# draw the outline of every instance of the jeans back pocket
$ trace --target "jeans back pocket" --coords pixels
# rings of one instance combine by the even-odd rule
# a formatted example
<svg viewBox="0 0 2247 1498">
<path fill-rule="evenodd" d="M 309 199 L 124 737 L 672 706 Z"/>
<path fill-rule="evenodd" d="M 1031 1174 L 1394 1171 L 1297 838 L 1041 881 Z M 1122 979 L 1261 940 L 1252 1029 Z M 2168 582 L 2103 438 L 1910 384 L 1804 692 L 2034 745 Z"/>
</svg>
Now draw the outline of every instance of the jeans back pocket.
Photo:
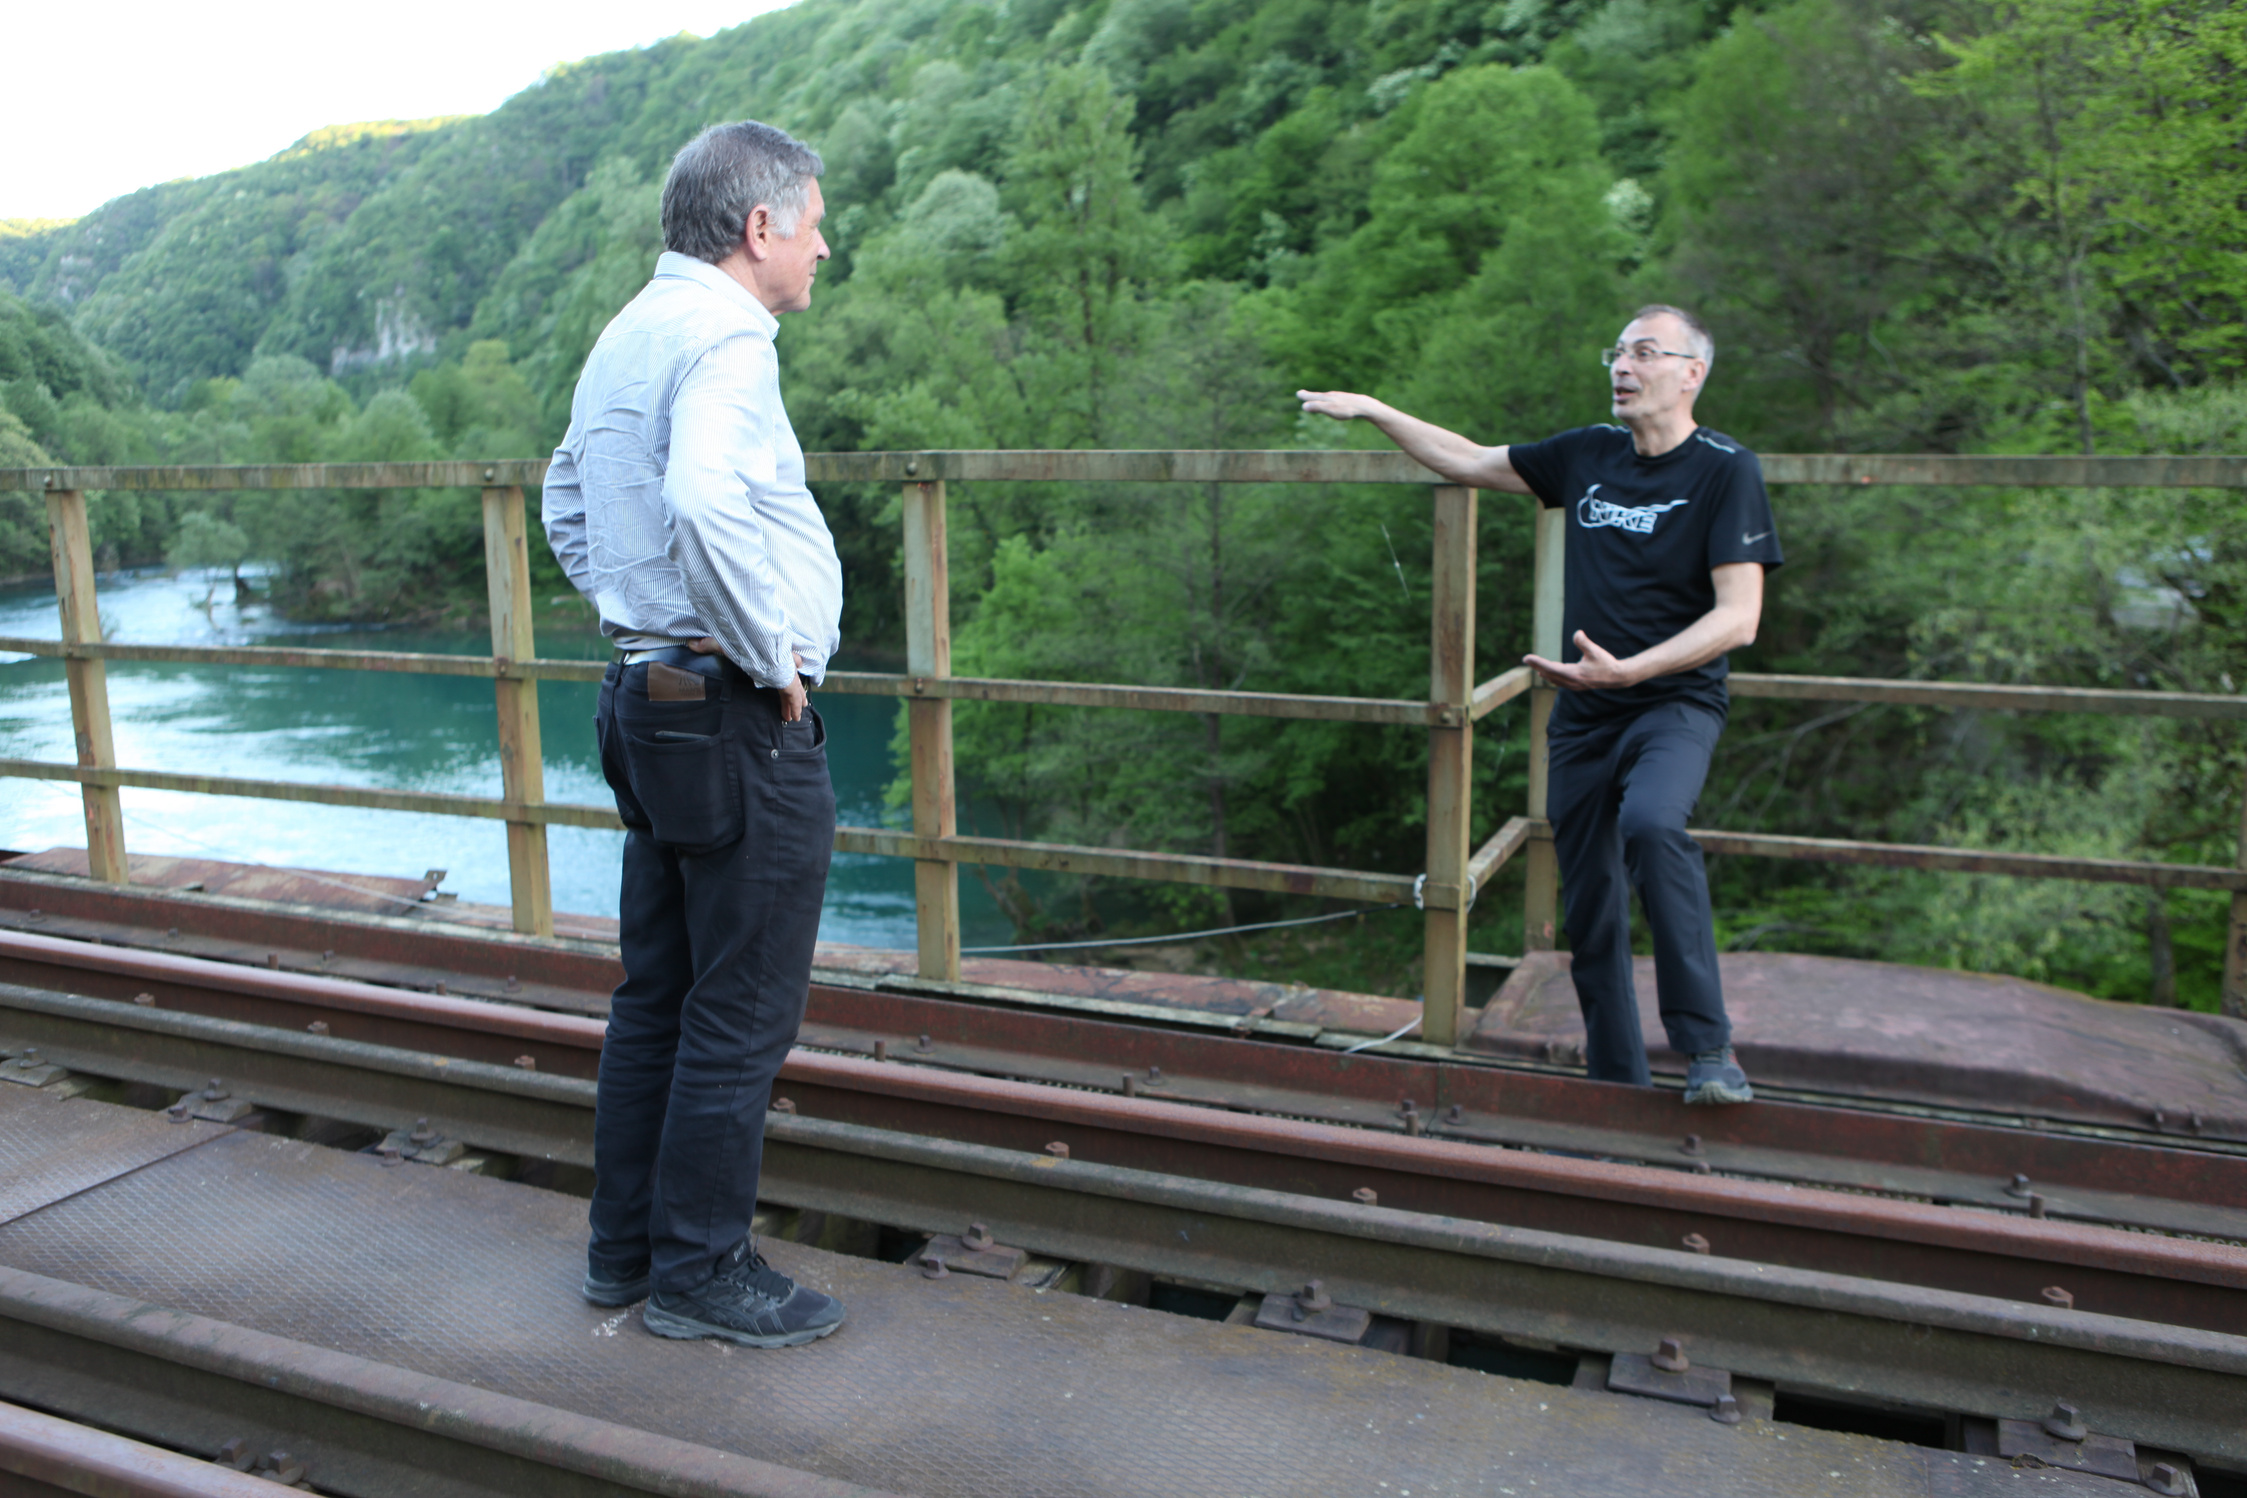
<svg viewBox="0 0 2247 1498">
<path fill-rule="evenodd" d="M 704 852 L 736 842 L 744 831 L 740 793 L 732 754 L 723 733 L 699 734 L 660 729 L 645 737 L 646 730 L 634 725 L 624 729 L 625 757 L 632 791 L 646 817 L 654 840 L 686 853 Z"/>
</svg>

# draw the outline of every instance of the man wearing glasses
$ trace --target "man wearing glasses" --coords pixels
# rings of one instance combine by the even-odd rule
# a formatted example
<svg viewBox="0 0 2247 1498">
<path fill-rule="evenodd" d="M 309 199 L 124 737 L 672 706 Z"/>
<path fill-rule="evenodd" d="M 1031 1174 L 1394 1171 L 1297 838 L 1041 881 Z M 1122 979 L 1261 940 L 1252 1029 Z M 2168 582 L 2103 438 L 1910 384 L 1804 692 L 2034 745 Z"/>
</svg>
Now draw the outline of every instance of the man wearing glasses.
<svg viewBox="0 0 2247 1498">
<path fill-rule="evenodd" d="M 1550 719 L 1548 798 L 1591 1079 L 1648 1085 L 1650 1077 L 1632 978 L 1628 897 L 1637 890 L 1652 933 L 1660 1015 L 1673 1049 L 1689 1058 L 1686 1103 L 1748 1103 L 1753 1092 L 1729 1041 L 1702 853 L 1685 831 L 1727 714 L 1726 652 L 1752 642 L 1760 619 L 1765 571 L 1784 561 L 1756 455 L 1696 422 L 1692 409 L 1713 365 L 1714 342 L 1696 317 L 1673 306 L 1643 307 L 1599 359 L 1609 370 L 1614 425 L 1580 428 L 1528 445 L 1483 446 L 1358 393 L 1298 391 L 1305 412 L 1371 420 L 1412 457 L 1457 485 L 1527 494 L 1567 513 L 1563 658 L 1523 660 L 1562 691 Z"/>
</svg>

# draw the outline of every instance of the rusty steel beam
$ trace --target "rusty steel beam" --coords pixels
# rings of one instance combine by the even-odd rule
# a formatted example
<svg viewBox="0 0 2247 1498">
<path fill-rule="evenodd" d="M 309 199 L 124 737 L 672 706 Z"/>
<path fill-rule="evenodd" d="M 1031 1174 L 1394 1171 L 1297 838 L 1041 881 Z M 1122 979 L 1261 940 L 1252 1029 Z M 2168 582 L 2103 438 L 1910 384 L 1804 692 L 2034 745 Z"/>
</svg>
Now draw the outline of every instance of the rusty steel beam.
<svg viewBox="0 0 2247 1498">
<path fill-rule="evenodd" d="M 877 828 L 837 828 L 836 851 L 1162 881 L 1394 904 L 1413 898 L 1414 876 L 1282 864 L 1209 856 L 1127 851 L 969 836 L 922 837 L 900 830 Z M 1426 891 L 1426 904 L 1437 907 L 1457 895 L 1440 887 Z"/>
<path fill-rule="evenodd" d="M 899 976 L 814 983 L 803 1044 L 867 1055 L 879 1044 L 913 1065 L 1117 1092 L 1127 1085 L 1195 1106 L 1286 1115 L 1402 1134 L 1401 1099 L 1416 1099 L 1426 1131 L 1474 1143 L 1573 1153 L 2026 1212 L 2033 1193 L 2054 1218 L 2247 1239 L 2247 1150 L 2195 1134 L 1950 1117 L 1838 1098 L 1823 1106 L 1774 1099 L 1685 1121 L 1671 1092 L 1591 1083 L 1561 1069 L 1492 1057 L 1344 1056 L 1320 1044 L 1316 1025 L 975 987 L 947 997 L 943 986 Z M 255 903 L 207 896 L 194 904 L 219 939 L 199 941 L 201 961 L 178 961 L 190 934 L 146 933 L 112 923 L 70 922 L 73 941 L 16 942 L 0 931 L 0 979 L 124 1001 L 146 992 L 157 1007 L 296 1029 L 320 1021 L 334 1036 L 506 1065 L 526 1053 L 548 1074 L 592 1076 L 589 1031 L 531 1036 L 526 1005 L 596 1014 L 621 972 L 612 949 L 434 927 L 410 920 L 285 917 Z M 100 890 L 81 880 L 20 876 L 0 880 L 0 897 L 48 901 L 52 915 L 177 910 L 147 890 Z M 402 984 L 503 1001 L 485 1008 L 516 1023 L 492 1035 L 451 1020 L 422 1025 Z M 360 993 L 359 1008 L 325 1007 L 327 992 Z M 337 972 L 379 981 L 325 987 Z"/>
<path fill-rule="evenodd" d="M 273 1498 L 275 1487 L 266 1477 L 129 1439 L 0 1401 L 0 1471 L 51 1490 L 102 1498 Z"/>
<path fill-rule="evenodd" d="M 796 1110 L 769 1116 L 764 1192 L 769 1200 L 913 1228 L 956 1231 L 970 1215 L 1033 1251 L 1270 1292 L 1317 1271 L 1340 1298 L 1396 1316 L 1613 1352 L 1641 1347 L 1666 1334 L 1693 1337 L 1697 1356 L 1745 1375 L 2003 1417 L 2062 1388 L 2098 1405 L 2100 1429 L 2207 1454 L 2247 1453 L 2247 1435 L 2225 1423 L 2247 1384 L 2247 1337 L 2120 1316 L 2121 1291 L 2163 1272 L 2188 1275 L 2153 1293 L 2206 1307 L 2229 1296 L 2247 1257 L 2196 1244 L 2027 1221 L 1985 1223 L 1977 1212 L 1891 1217 L 1887 1204 L 1846 1199 L 1834 1209 L 1907 1236 L 1950 1238 L 1953 1252 L 1978 1235 L 2027 1282 L 2057 1276 L 2092 1302 L 2058 1310 L 2021 1291 L 2007 1295 L 1891 1281 L 1757 1260 L 1726 1205 L 1772 1219 L 1764 1231 L 1786 1233 L 1830 1210 L 1818 1196 L 1581 1161 L 1534 1161 L 1578 1203 L 1572 1226 L 1619 1200 L 1641 1209 L 1696 1197 L 1694 1221 L 1723 1251 L 1599 1238 L 1512 1218 L 1446 1211 L 1444 1193 L 1483 1192 L 1520 1159 L 1502 1152 L 1061 1091 L 846 1058 L 796 1055 L 779 1086 Z M 516 1116 L 531 1131 L 551 1130 L 573 1103 L 582 1118 L 560 1159 L 587 1156 L 592 1083 L 423 1057 L 189 1016 L 135 1013 L 104 1024 L 105 1002 L 50 998 L 7 1017 L 78 1021 L 81 1034 L 42 1036 L 58 1057 L 136 1031 L 138 1041 L 197 1041 L 196 1068 L 230 1045 L 234 1095 L 258 1101 L 270 1087 L 349 1097 L 351 1068 L 488 1099 L 427 1106 L 406 1093 L 390 1097 L 472 1144 L 490 1103 L 546 1102 Z M 1021 1137 L 1001 1144 L 819 1116 L 826 1107 L 882 1110 L 890 1123 L 922 1129 L 933 1114 L 997 1122 Z M 286 1061 L 291 1082 L 262 1079 L 253 1052 Z M 1205 1168 L 1230 1154 L 1240 1180 Z M 1509 1200 L 1532 1207 L 1540 1193 L 1521 1189 Z"/>
<path fill-rule="evenodd" d="M 0 1396 L 35 1402 L 163 1446 L 215 1452 L 228 1440 L 246 1437 L 254 1450 L 284 1449 L 306 1461 L 315 1490 L 373 1498 L 514 1498 L 533 1493 L 569 1498 L 658 1493 L 667 1498 L 882 1498 L 869 1488 L 726 1452 L 82 1286 L 0 1266 Z M 247 1487 L 273 1494 L 287 1488 L 228 1472 L 246 1486 L 176 1488 L 180 1498 L 249 1498 Z M 138 1493 L 130 1487 L 93 1487 L 50 1478 L 50 1482 L 96 1498 Z"/>
<path fill-rule="evenodd" d="M 968 450 L 805 454 L 807 478 L 813 483 L 975 481 L 1179 483 L 1205 482 L 1439 484 L 1443 479 L 1399 451 L 1283 450 Z M 1774 484 L 2059 487 L 2247 488 L 2247 458 L 2232 456 L 2018 456 L 2004 455 L 1762 454 L 1765 479 Z M 0 469 L 0 491 L 334 489 L 535 486 L 544 480 L 546 459 L 412 463 L 30 467 Z"/>
<path fill-rule="evenodd" d="M 2027 1301 L 2055 1283 L 2081 1307 L 2146 1320 L 2247 1334 L 2247 1249 L 2096 1227 L 1486 1147 L 1475 1143 L 1232 1113 L 1140 1096 L 1117 1096 L 797 1050 L 783 1067 L 779 1088 L 801 1116 L 1034 1153 L 1058 1137 L 1074 1156 L 1181 1176 L 1342 1200 L 1365 1188 L 1393 1205 L 1450 1218 L 1545 1228 L 1649 1247 L 1676 1247 L 1697 1237 L 1726 1256 Z M 588 1165 L 593 1084 L 583 1076 L 557 1076 L 322 1035 L 24 989 L 0 988 L 0 1029 L 66 1066 L 184 1089 L 217 1075 L 239 1096 L 264 1106 L 384 1127 L 427 1116 L 440 1131 L 482 1147 Z"/>
</svg>

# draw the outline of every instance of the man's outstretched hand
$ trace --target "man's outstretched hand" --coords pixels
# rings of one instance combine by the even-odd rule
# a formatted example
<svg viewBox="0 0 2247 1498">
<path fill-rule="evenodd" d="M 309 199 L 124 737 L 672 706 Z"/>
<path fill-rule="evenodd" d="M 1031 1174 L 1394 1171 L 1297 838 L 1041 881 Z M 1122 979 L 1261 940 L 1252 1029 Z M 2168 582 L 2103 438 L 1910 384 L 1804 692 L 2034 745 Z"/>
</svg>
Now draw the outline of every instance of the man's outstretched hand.
<svg viewBox="0 0 2247 1498">
<path fill-rule="evenodd" d="M 780 690 L 783 722 L 801 721 L 808 702 L 808 690 L 800 674 L 801 656 L 798 652 L 794 657 L 794 663 L 799 669 L 799 674 Z M 690 642 L 690 649 L 699 654 L 718 654 L 721 647 L 714 637 L 703 637 Z"/>
<path fill-rule="evenodd" d="M 1300 390 L 1295 392 L 1305 414 L 1319 414 L 1342 420 L 1370 417 L 1385 408 L 1384 404 L 1368 396 L 1346 391 L 1319 392 Z"/>
<path fill-rule="evenodd" d="M 1522 661 L 1557 687 L 1576 691 L 1622 688 L 1634 685 L 1641 679 L 1629 666 L 1592 641 L 1584 631 L 1578 630 L 1573 637 L 1582 659 L 1572 664 L 1550 660 L 1533 654 L 1525 656 Z"/>
</svg>

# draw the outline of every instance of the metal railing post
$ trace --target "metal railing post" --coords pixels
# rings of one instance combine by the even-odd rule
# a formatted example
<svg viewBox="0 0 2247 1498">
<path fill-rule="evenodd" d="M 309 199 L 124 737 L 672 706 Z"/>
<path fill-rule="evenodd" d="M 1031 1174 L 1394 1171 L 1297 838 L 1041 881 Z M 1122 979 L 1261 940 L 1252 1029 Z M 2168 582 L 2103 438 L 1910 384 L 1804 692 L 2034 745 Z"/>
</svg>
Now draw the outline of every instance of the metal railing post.
<svg viewBox="0 0 2247 1498">
<path fill-rule="evenodd" d="M 951 676 L 945 485 L 941 480 L 903 485 L 903 539 L 906 579 L 907 671 L 917 683 Z M 908 701 L 913 830 L 917 837 L 950 837 L 957 834 L 952 705 L 948 698 L 916 698 Z M 915 863 L 915 899 L 919 976 L 954 983 L 961 977 L 957 862 L 918 858 Z"/>
<path fill-rule="evenodd" d="M 486 558 L 493 655 L 500 670 L 536 657 L 530 598 L 524 495 L 520 486 L 486 486 L 482 492 Z M 495 683 L 503 793 L 508 802 L 528 805 L 543 802 L 543 762 L 536 680 L 501 676 Z M 528 935 L 553 936 L 554 928 L 546 829 L 543 823 L 508 821 L 507 837 L 514 930 Z"/>
<path fill-rule="evenodd" d="M 98 644 L 102 641 L 85 496 L 81 490 L 50 490 L 48 494 L 53 565 L 63 646 Z M 79 766 L 108 769 L 117 766 L 106 687 L 106 663 L 100 659 L 66 658 L 65 666 Z M 82 788 L 90 875 L 96 880 L 119 884 L 130 882 L 119 788 L 86 784 Z"/>
<path fill-rule="evenodd" d="M 2225 1016 L 2247 1020 L 2247 891 L 2232 892 L 2223 966 L 2220 1009 Z M 2237 868 L 2247 871 L 2247 784 L 2243 784 L 2240 829 L 2235 861 Z"/>
<path fill-rule="evenodd" d="M 1471 821 L 1472 722 L 1469 710 L 1475 660 L 1475 616 L 1477 492 L 1466 487 L 1438 486 L 1434 489 L 1430 701 L 1450 711 L 1429 729 L 1428 789 L 1424 899 L 1424 1003 L 1421 1038 L 1431 1045 L 1456 1045 L 1465 990 Z"/>
<path fill-rule="evenodd" d="M 1529 786 L 1526 813 L 1541 826 L 1525 847 L 1524 953 L 1557 948 L 1558 872 L 1554 843 L 1542 825 L 1548 815 L 1548 726 L 1557 692 L 1540 684 L 1530 692 Z M 1536 512 L 1532 652 L 1552 661 L 1561 659 L 1565 570 L 1566 510 L 1540 506 Z"/>
</svg>

